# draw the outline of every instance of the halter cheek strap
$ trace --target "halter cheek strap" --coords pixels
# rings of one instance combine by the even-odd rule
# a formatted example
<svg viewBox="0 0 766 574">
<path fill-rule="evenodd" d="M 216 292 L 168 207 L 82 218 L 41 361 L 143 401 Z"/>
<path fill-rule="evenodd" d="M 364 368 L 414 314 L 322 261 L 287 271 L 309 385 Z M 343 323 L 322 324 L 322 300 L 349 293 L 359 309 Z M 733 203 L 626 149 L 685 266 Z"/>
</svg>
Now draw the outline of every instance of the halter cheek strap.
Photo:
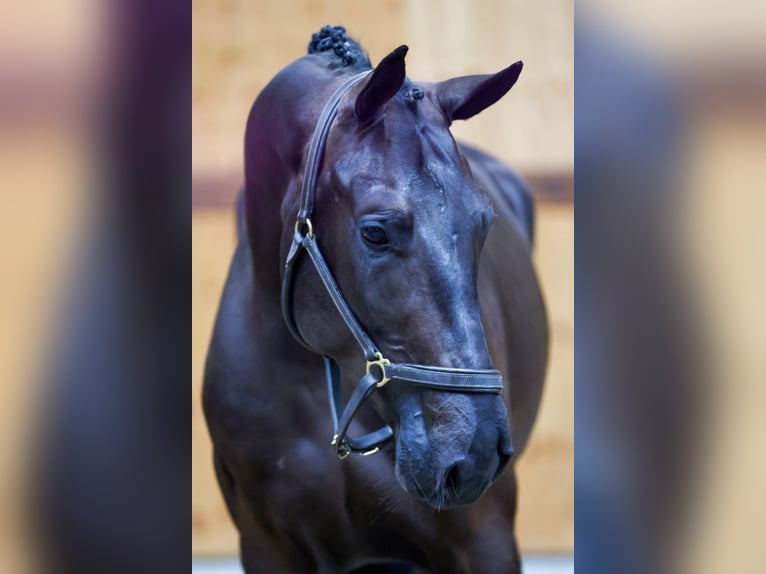
<svg viewBox="0 0 766 574">
<path fill-rule="evenodd" d="M 397 363 L 391 363 L 381 352 L 361 325 L 345 299 L 318 246 L 311 221 L 318 174 L 327 137 L 343 96 L 370 73 L 369 71 L 354 76 L 342 84 L 333 94 L 320 115 L 311 141 L 301 193 L 301 199 L 292 242 L 285 262 L 281 298 L 283 317 L 290 333 L 309 350 L 316 352 L 305 340 L 298 329 L 293 315 L 292 300 L 294 265 L 303 252 L 307 253 L 333 303 L 360 347 L 367 361 L 366 372 L 359 381 L 347 403 L 343 399 L 339 366 L 330 356 L 324 356 L 326 380 L 334 431 L 331 443 L 341 460 L 352 452 L 368 455 L 378 452 L 381 446 L 393 436 L 393 430 L 387 425 L 371 433 L 355 439 L 347 435 L 351 422 L 361 406 L 375 391 L 393 380 L 437 391 L 469 393 L 499 393 L 503 390 L 502 373 L 493 369 L 465 369 Z"/>
</svg>

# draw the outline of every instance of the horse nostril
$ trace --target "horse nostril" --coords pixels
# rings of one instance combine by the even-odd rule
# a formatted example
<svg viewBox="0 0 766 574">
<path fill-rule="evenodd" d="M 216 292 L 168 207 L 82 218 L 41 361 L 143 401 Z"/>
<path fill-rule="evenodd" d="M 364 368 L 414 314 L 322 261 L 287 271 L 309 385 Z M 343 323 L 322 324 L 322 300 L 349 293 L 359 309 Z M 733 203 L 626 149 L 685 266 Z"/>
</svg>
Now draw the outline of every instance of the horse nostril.
<svg viewBox="0 0 766 574">
<path fill-rule="evenodd" d="M 498 451 L 498 465 L 493 480 L 497 478 L 511 460 L 514 453 L 512 448 L 509 444 L 505 446 L 499 446 Z"/>
<path fill-rule="evenodd" d="M 455 463 L 446 470 L 445 475 L 445 488 L 451 488 L 457 493 L 459 482 L 459 463 Z"/>
<path fill-rule="evenodd" d="M 513 458 L 514 454 L 514 450 L 513 446 L 509 440 L 503 440 L 501 439 L 498 444 L 498 454 L 502 460 L 509 460 Z"/>
<path fill-rule="evenodd" d="M 503 453 L 499 453 L 499 458 L 498 469 L 501 470 L 506 466 L 513 456 L 508 454 Z"/>
</svg>

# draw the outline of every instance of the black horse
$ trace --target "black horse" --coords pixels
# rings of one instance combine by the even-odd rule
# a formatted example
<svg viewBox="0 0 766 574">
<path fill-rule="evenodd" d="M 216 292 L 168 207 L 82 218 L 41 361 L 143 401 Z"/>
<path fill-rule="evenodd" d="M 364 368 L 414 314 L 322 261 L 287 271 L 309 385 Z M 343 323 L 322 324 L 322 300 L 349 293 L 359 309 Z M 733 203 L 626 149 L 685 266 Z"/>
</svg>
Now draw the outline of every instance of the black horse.
<svg viewBox="0 0 766 574">
<path fill-rule="evenodd" d="M 393 563 L 439 573 L 520 571 L 513 527 L 517 491 L 511 457 L 523 451 L 537 412 L 545 373 L 548 339 L 546 312 L 531 261 L 533 209 L 530 193 L 517 176 L 488 155 L 455 142 L 448 128 L 453 120 L 468 119 L 499 100 L 515 83 L 523 67 L 520 61 L 495 74 L 461 77 L 438 83 L 414 83 L 405 77 L 405 45 L 393 51 L 372 71 L 368 57 L 341 27 L 325 27 L 311 42 L 308 53 L 279 72 L 256 99 L 248 119 L 245 146 L 246 183 L 236 247 L 208 355 L 203 398 L 219 483 L 240 535 L 242 561 L 247 573 L 385 571 Z M 376 456 L 345 456 L 354 451 Z"/>
</svg>

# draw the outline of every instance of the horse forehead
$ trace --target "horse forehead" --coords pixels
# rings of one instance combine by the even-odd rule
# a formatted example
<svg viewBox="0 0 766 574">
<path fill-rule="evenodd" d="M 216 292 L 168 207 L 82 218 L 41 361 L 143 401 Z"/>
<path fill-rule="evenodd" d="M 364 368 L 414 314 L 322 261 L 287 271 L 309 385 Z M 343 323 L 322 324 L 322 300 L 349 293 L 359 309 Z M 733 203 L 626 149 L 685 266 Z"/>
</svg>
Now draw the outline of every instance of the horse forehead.
<svg viewBox="0 0 766 574">
<path fill-rule="evenodd" d="M 351 145 L 346 144 L 333 168 L 335 180 L 345 187 L 354 190 L 361 190 L 376 187 L 411 189 L 413 185 L 427 183 L 438 189 L 453 189 L 473 186 L 473 180 L 449 132 L 442 134 L 430 129 L 393 130 L 386 128 L 371 136 L 365 137 Z"/>
<path fill-rule="evenodd" d="M 488 198 L 477 188 L 472 179 L 461 172 L 432 161 L 414 169 L 410 166 L 388 164 L 379 156 L 374 161 L 375 167 L 371 168 L 369 162 L 346 161 L 340 170 L 336 165 L 336 192 L 345 189 L 348 196 L 358 209 L 383 211 L 391 209 L 413 214 L 418 220 L 450 220 L 453 226 L 470 225 L 472 221 L 484 218 L 491 209 Z"/>
<path fill-rule="evenodd" d="M 489 206 L 488 200 L 478 189 L 449 129 L 431 110 L 410 110 L 398 102 L 371 130 L 361 134 L 345 133 L 346 137 L 338 141 L 338 158 L 333 168 L 334 181 L 356 198 L 380 194 L 387 199 L 413 207 L 439 204 L 453 207 L 462 213 L 461 221 L 482 216 Z"/>
<path fill-rule="evenodd" d="M 352 197 L 361 198 L 374 196 L 415 208 L 419 205 L 438 204 L 453 205 L 460 208 L 461 213 L 466 216 L 476 212 L 483 212 L 489 204 L 485 197 L 476 189 L 471 179 L 459 172 L 436 163 L 429 162 L 420 169 L 412 169 L 408 166 L 389 164 L 381 160 L 376 169 L 370 169 L 370 164 L 347 164 L 335 174 Z M 339 174 L 345 171 L 345 177 Z"/>
</svg>

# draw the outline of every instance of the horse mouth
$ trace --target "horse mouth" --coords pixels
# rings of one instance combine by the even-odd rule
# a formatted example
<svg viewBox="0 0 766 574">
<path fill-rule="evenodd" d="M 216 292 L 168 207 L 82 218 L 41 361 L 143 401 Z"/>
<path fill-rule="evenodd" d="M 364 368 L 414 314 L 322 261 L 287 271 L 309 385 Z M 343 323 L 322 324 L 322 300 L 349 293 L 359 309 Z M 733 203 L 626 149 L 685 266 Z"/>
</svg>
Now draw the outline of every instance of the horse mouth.
<svg viewBox="0 0 766 574">
<path fill-rule="evenodd" d="M 441 469 L 434 471 L 419 472 L 406 461 L 397 461 L 395 469 L 396 477 L 403 490 L 412 496 L 422 501 L 435 510 L 440 511 L 469 505 L 477 501 L 499 475 L 505 463 L 501 461 L 488 472 L 472 472 L 470 477 L 460 477 L 454 469 L 450 470 Z M 429 489 L 428 483 L 434 484 Z M 403 465 L 405 472 L 401 472 Z"/>
<path fill-rule="evenodd" d="M 490 485 L 489 481 L 486 485 L 479 489 L 469 496 L 459 493 L 455 487 L 449 485 L 426 492 L 416 484 L 414 486 L 414 492 L 408 488 L 405 488 L 410 494 L 421 500 L 435 510 L 442 511 L 469 505 L 477 501 Z"/>
<path fill-rule="evenodd" d="M 450 487 L 444 488 L 441 494 L 437 494 L 431 497 L 431 499 L 425 501 L 436 510 L 447 510 L 463 506 L 469 505 L 477 501 L 490 485 L 488 484 L 473 496 L 469 498 L 459 495 L 457 491 Z"/>
</svg>

